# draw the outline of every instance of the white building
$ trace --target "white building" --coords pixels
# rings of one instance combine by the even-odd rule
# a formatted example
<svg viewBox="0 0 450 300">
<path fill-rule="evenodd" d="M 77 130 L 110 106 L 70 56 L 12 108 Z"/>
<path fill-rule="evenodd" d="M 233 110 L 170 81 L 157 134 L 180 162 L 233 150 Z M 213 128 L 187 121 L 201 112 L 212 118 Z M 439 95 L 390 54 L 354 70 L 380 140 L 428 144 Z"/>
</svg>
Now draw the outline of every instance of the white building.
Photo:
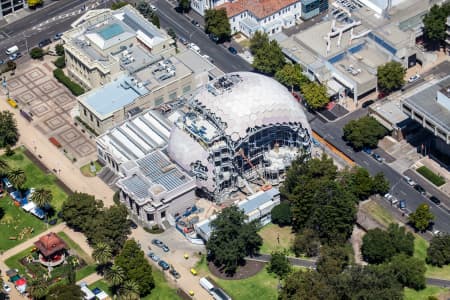
<svg viewBox="0 0 450 300">
<path fill-rule="evenodd" d="M 302 10 L 301 0 L 281 0 L 277 1 L 265 0 L 256 1 L 250 0 L 239 0 L 232 2 L 227 2 L 216 7 L 216 9 L 226 8 L 231 28 L 232 34 L 240 32 L 250 38 L 257 31 L 265 32 L 270 35 L 280 32 L 284 28 L 288 28 L 294 26 L 297 19 L 300 19 Z"/>
</svg>

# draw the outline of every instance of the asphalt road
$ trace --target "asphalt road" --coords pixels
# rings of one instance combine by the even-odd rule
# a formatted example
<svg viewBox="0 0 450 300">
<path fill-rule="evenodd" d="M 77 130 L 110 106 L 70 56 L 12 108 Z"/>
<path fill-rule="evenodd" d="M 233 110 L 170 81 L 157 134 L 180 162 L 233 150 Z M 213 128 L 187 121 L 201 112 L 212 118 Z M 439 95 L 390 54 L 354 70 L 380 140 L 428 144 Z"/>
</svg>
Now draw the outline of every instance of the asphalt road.
<svg viewBox="0 0 450 300">
<path fill-rule="evenodd" d="M 402 175 L 392 168 L 387 164 L 378 162 L 367 154 L 363 152 L 356 152 L 342 140 L 343 130 L 343 126 L 352 119 L 356 119 L 367 114 L 367 109 L 360 109 L 335 122 L 324 123 L 320 118 L 314 118 L 310 115 L 312 129 L 352 159 L 359 165 L 367 169 L 373 175 L 381 171 L 389 181 L 391 185 L 391 193 L 399 199 L 406 200 L 406 204 L 407 212 L 414 211 L 421 203 L 425 203 L 429 204 L 432 212 L 435 216 L 435 229 L 445 232 L 450 232 L 450 215 L 444 208 L 436 205 L 430 201 L 424 196 L 417 192 L 413 187 L 409 185 L 403 180 Z M 397 209 L 395 206 L 391 209 Z"/>
<path fill-rule="evenodd" d="M 217 45 L 212 41 L 208 37 L 201 28 L 195 26 L 182 14 L 176 12 L 173 7 L 165 0 L 156 0 L 158 1 L 152 2 L 158 9 L 157 13 L 160 19 L 161 28 L 162 27 L 166 29 L 171 28 L 174 30 L 178 37 L 182 37 L 189 41 L 198 45 L 202 54 L 206 54 L 214 60 L 214 64 L 220 69 L 227 73 L 239 71 L 252 71 L 253 69 L 248 63 L 239 56 L 231 54 L 226 48 L 221 45 Z"/>
</svg>

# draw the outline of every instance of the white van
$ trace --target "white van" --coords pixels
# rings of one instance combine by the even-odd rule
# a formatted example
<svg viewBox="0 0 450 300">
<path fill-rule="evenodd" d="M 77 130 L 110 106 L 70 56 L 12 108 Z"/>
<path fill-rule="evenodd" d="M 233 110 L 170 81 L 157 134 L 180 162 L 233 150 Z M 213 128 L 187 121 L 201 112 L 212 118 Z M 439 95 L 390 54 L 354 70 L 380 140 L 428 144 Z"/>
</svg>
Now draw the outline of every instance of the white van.
<svg viewBox="0 0 450 300">
<path fill-rule="evenodd" d="M 211 294 L 212 290 L 213 292 L 214 286 L 206 277 L 202 277 L 204 278 L 201 278 L 199 282 L 201 286 Z"/>
<path fill-rule="evenodd" d="M 15 45 L 9 48 L 4 52 L 8 55 L 9 55 L 13 54 L 19 51 L 19 49 L 17 45 Z"/>
</svg>

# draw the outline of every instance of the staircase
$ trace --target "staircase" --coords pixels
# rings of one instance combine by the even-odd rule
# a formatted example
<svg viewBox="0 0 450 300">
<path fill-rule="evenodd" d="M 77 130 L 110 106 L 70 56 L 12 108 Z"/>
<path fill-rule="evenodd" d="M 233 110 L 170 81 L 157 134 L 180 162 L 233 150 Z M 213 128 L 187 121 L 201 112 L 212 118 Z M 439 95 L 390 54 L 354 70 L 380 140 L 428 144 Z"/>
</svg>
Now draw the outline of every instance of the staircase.
<svg viewBox="0 0 450 300">
<path fill-rule="evenodd" d="M 117 181 L 118 177 L 109 167 L 106 166 L 101 169 L 101 170 L 97 175 L 101 180 L 114 189 L 115 187 L 115 182 Z"/>
</svg>

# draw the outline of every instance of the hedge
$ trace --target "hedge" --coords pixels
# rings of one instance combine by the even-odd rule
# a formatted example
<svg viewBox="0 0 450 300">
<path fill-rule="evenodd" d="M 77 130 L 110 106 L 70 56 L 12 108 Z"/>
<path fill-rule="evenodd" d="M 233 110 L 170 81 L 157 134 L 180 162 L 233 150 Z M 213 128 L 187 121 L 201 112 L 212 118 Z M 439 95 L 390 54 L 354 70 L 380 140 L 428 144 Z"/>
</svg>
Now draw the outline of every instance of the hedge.
<svg viewBox="0 0 450 300">
<path fill-rule="evenodd" d="M 445 184 L 445 180 L 443 177 L 436 174 L 426 167 L 424 166 L 421 167 L 417 169 L 418 174 L 419 173 L 435 185 L 439 187 L 440 186 L 444 184 Z"/>
<path fill-rule="evenodd" d="M 53 62 L 54 64 L 57 68 L 61 68 L 61 69 L 65 68 L 66 64 L 65 63 L 65 57 L 64 55 L 59 57 Z"/>
<path fill-rule="evenodd" d="M 56 68 L 53 72 L 55 78 L 69 89 L 73 95 L 77 96 L 81 95 L 85 92 L 83 88 L 79 85 L 68 78 L 60 68 Z"/>
</svg>

